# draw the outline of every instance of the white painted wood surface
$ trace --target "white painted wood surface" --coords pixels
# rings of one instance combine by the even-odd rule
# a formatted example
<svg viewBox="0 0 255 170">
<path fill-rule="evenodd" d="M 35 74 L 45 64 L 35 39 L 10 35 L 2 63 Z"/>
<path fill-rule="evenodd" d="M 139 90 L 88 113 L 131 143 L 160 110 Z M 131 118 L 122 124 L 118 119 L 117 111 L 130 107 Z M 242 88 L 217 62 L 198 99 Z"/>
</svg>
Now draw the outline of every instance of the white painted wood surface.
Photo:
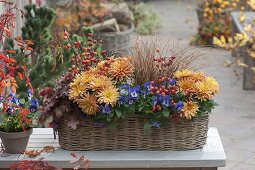
<svg viewBox="0 0 255 170">
<path fill-rule="evenodd" d="M 84 155 L 91 161 L 90 168 L 154 168 L 197 167 L 222 167 L 226 165 L 226 158 L 223 147 L 221 142 L 220 137 L 216 128 L 209 128 L 207 143 L 202 149 L 187 151 L 94 151 L 74 152 L 80 155 Z M 43 129 L 39 127 L 38 129 L 34 129 L 34 133 L 32 134 L 29 142 L 28 149 L 39 149 L 45 146 L 50 145 L 56 147 L 56 152 L 43 155 L 41 156 L 45 158 L 44 160 L 49 162 L 52 165 L 63 168 L 70 168 L 74 167 L 68 163 L 73 159 L 70 155 L 71 152 L 59 148 L 58 140 L 53 140 L 53 134 L 52 129 L 47 128 Z M 4 168 L 9 167 L 9 165 L 19 160 L 23 160 L 32 159 L 21 156 L 13 154 L 7 157 L 0 157 L 0 168 Z"/>
</svg>

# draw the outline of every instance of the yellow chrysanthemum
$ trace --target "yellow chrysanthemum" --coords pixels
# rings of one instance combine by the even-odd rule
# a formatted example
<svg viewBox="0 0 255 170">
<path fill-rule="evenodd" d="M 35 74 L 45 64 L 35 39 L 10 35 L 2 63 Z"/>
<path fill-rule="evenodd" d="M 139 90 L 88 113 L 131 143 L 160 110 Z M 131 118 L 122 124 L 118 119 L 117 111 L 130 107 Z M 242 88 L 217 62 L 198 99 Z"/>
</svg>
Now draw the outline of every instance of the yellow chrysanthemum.
<svg viewBox="0 0 255 170">
<path fill-rule="evenodd" d="M 186 102 L 184 102 L 184 105 L 181 111 L 181 117 L 188 119 L 190 119 L 194 117 L 199 109 L 198 105 L 194 102 L 190 101 Z"/>
<path fill-rule="evenodd" d="M 70 83 L 69 98 L 70 100 L 74 100 L 76 99 L 83 94 L 86 90 L 86 85 L 83 83 L 82 82 L 83 76 L 80 74 L 78 74 L 74 79 L 72 83 Z"/>
<path fill-rule="evenodd" d="M 97 76 L 99 77 L 95 77 L 90 83 L 90 88 L 95 91 L 99 91 L 104 89 L 110 86 L 112 86 L 112 82 L 111 79 L 105 76 Z"/>
<path fill-rule="evenodd" d="M 99 111 L 99 107 L 97 103 L 97 99 L 95 95 L 91 95 L 88 93 L 86 94 L 80 99 L 75 100 L 77 101 L 78 105 L 82 110 L 82 111 L 88 115 L 94 115 Z"/>
<path fill-rule="evenodd" d="M 205 76 L 203 72 L 194 72 L 189 76 L 195 81 L 201 81 L 205 80 L 206 77 Z"/>
<path fill-rule="evenodd" d="M 182 79 L 178 81 L 177 82 L 177 86 L 181 88 L 179 89 L 184 92 L 187 92 L 192 91 L 193 93 L 195 86 L 195 81 L 191 78 L 184 78 L 186 79 Z"/>
<path fill-rule="evenodd" d="M 118 81 L 122 81 L 129 77 L 130 77 L 134 74 L 133 73 L 134 70 L 129 57 L 121 57 L 123 58 L 118 58 L 114 59 L 114 61 L 115 62 L 111 63 L 110 67 L 109 72 L 114 78 L 115 79 Z"/>
<path fill-rule="evenodd" d="M 190 75 L 194 74 L 194 72 L 189 70 L 181 70 L 183 71 L 179 71 L 175 72 L 174 77 L 178 79 L 190 76 Z"/>
<path fill-rule="evenodd" d="M 105 103 L 104 104 L 115 106 L 114 105 L 116 104 L 117 100 L 117 99 L 119 96 L 119 94 L 118 89 L 114 88 L 116 87 L 110 86 L 109 87 L 104 89 L 99 93 L 97 97 L 99 98 L 98 101 L 101 104 Z"/>
<path fill-rule="evenodd" d="M 196 86 L 197 95 L 199 99 L 203 100 L 212 99 L 212 98 L 215 94 L 216 93 L 219 91 L 219 85 L 218 83 L 214 78 L 210 77 L 206 77 L 204 81 L 198 82 L 195 84 Z"/>
<path fill-rule="evenodd" d="M 81 73 L 81 82 L 84 84 L 88 84 L 95 78 L 96 72 L 94 69 L 91 69 L 91 70 Z"/>
</svg>

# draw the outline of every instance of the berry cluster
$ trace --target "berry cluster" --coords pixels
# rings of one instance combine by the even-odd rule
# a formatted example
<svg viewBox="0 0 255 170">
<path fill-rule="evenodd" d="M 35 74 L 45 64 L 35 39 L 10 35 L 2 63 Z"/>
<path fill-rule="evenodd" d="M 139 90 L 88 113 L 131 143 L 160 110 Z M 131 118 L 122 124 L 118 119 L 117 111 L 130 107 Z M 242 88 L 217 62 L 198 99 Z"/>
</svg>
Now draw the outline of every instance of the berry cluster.
<svg viewBox="0 0 255 170">
<path fill-rule="evenodd" d="M 85 38 L 86 42 L 83 42 L 76 40 L 71 39 L 68 32 L 66 30 L 64 33 L 64 39 L 68 42 L 64 47 L 65 50 L 71 50 L 72 54 L 71 61 L 70 60 L 71 65 L 68 69 L 68 71 L 66 75 L 67 78 L 71 78 L 82 71 L 84 71 L 88 70 L 93 66 L 94 66 L 99 62 L 101 61 L 100 57 L 102 56 L 106 56 L 106 51 L 102 50 L 101 52 L 100 47 L 102 42 L 101 40 L 97 41 L 96 39 L 93 39 L 93 35 L 92 33 L 88 33 Z"/>
<path fill-rule="evenodd" d="M 173 79 L 168 79 L 164 77 L 160 77 L 162 78 L 159 78 L 158 83 L 156 83 L 153 81 L 149 82 L 151 83 L 150 91 L 151 89 L 151 94 L 159 94 L 163 96 L 169 95 L 173 95 L 176 94 L 178 88 L 175 83 Z M 166 81 L 167 79 L 169 83 L 165 83 Z"/>
</svg>

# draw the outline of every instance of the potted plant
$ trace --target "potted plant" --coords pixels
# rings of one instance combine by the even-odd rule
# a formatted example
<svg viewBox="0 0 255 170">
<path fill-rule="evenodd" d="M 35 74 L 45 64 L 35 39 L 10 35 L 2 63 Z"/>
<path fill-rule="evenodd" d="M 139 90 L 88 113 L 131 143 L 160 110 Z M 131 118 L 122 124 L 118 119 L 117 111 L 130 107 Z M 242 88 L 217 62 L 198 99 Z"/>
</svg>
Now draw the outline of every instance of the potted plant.
<svg viewBox="0 0 255 170">
<path fill-rule="evenodd" d="M 229 1 L 225 0 L 221 1 L 209 0 L 211 1 L 202 0 L 198 5 L 197 12 L 199 23 L 198 34 L 194 36 L 191 40 L 192 45 L 193 44 L 204 45 L 212 45 L 212 37 L 216 36 L 217 37 L 223 36 L 228 37 L 232 36 L 231 35 L 231 31 L 232 27 L 231 22 L 230 12 L 237 7 L 237 2 L 234 0 Z"/>
<path fill-rule="evenodd" d="M 0 120 L 1 118 L 0 129 L 0 134 L 1 140 L 5 148 L 8 153 L 20 153 L 20 152 L 25 150 L 29 139 L 29 136 L 32 134 L 33 130 L 32 128 L 36 125 L 34 120 L 39 116 L 37 112 L 38 110 L 38 102 L 36 99 L 32 99 L 28 96 L 28 99 L 19 99 L 14 93 L 10 93 L 7 97 L 1 97 L 1 104 L 0 102 L 1 107 Z M 29 90 L 29 95 L 30 97 L 31 96 L 31 90 Z"/>
<path fill-rule="evenodd" d="M 184 150 L 202 148 L 206 141 L 208 126 L 208 116 L 215 105 L 212 97 L 219 91 L 219 86 L 214 78 L 205 76 L 202 72 L 197 72 L 191 71 L 192 63 L 198 56 L 194 51 L 190 53 L 184 49 L 172 49 L 172 53 L 166 52 L 157 48 L 161 46 L 170 47 L 170 44 L 163 44 L 158 40 L 151 39 L 147 41 L 140 38 L 137 44 L 134 45 L 133 56 L 125 56 L 118 58 L 102 56 L 98 56 L 93 47 L 82 46 L 76 42 L 70 42 L 69 46 L 64 48 L 74 51 L 75 57 L 72 61 L 73 65 L 65 75 L 59 78 L 54 89 L 47 88 L 40 93 L 43 98 L 44 103 L 43 120 L 48 117 L 52 117 L 52 125 L 56 131 L 58 131 L 60 146 L 65 149 L 72 150 L 128 150 L 132 149 L 147 150 Z M 89 34 L 86 36 L 93 36 Z"/>
<path fill-rule="evenodd" d="M 6 48 L 4 41 L 8 39 L 12 36 L 10 29 L 15 25 L 14 23 L 16 18 L 15 14 L 18 12 L 24 13 L 19 9 L 18 9 L 14 3 L 8 1 L 4 1 L 0 2 L 7 6 L 6 10 L 0 17 L 1 28 L 0 40 L 2 48 L 0 52 L 0 119 L 1 120 L 0 127 L 0 134 L 1 140 L 7 152 L 12 153 L 19 153 L 26 148 L 29 136 L 32 132 L 32 124 L 38 104 L 37 100 L 32 99 L 33 89 L 28 76 L 26 67 L 23 62 L 26 62 L 28 58 L 33 52 L 31 45 L 33 45 L 33 42 L 29 40 L 25 40 L 21 37 L 14 38 L 18 45 L 21 49 L 19 58 L 15 58 L 15 54 L 20 53 L 15 50 L 10 48 Z M 19 99 L 16 92 L 18 87 L 17 82 L 19 80 L 23 81 L 26 85 L 26 88 L 29 89 L 28 95 L 25 99 L 21 98 Z"/>
<path fill-rule="evenodd" d="M 121 50 L 119 49 L 125 50 L 130 46 L 131 36 L 134 31 L 134 26 L 133 22 L 129 19 L 125 18 L 117 19 L 119 18 L 114 17 L 110 9 L 106 8 L 106 5 L 102 1 L 98 0 L 78 0 L 73 2 L 67 6 L 61 7 L 57 7 L 56 11 L 57 11 L 58 15 L 55 22 L 56 28 L 56 32 L 62 33 L 63 27 L 68 30 L 74 33 L 78 33 L 83 26 L 90 27 L 93 29 L 95 38 L 98 40 L 102 40 L 103 44 L 102 45 L 102 49 L 110 51 Z"/>
</svg>

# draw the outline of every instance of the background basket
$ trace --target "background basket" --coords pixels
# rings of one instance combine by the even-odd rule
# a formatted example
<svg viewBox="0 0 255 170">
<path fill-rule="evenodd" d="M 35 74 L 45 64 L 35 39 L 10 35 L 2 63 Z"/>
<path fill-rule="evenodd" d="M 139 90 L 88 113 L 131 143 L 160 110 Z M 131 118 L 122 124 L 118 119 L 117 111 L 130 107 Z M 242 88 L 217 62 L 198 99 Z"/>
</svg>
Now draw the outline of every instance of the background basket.
<svg viewBox="0 0 255 170">
<path fill-rule="evenodd" d="M 128 30 L 121 32 L 95 32 L 94 34 L 96 39 L 98 39 L 102 40 L 102 48 L 103 50 L 107 50 L 108 52 L 112 52 L 122 50 L 126 50 L 130 47 L 131 41 L 131 37 L 134 31 L 134 24 L 130 22 L 128 22 L 124 24 L 127 26 L 128 26 Z"/>
<path fill-rule="evenodd" d="M 59 142 L 61 147 L 68 150 L 84 151 L 89 150 L 188 150 L 201 148 L 205 145 L 207 137 L 208 125 L 208 113 L 202 116 L 191 121 L 179 122 L 170 119 L 169 126 L 160 129 L 152 128 L 149 134 L 145 135 L 143 127 L 144 123 L 137 117 L 130 117 L 123 120 L 118 120 L 116 123 L 116 127 L 113 131 L 109 132 L 106 128 L 97 127 L 93 127 L 92 122 L 87 121 L 80 124 L 76 130 L 69 128 L 67 125 L 68 120 L 63 117 L 61 121 L 60 120 L 58 135 L 59 133 Z"/>
</svg>

